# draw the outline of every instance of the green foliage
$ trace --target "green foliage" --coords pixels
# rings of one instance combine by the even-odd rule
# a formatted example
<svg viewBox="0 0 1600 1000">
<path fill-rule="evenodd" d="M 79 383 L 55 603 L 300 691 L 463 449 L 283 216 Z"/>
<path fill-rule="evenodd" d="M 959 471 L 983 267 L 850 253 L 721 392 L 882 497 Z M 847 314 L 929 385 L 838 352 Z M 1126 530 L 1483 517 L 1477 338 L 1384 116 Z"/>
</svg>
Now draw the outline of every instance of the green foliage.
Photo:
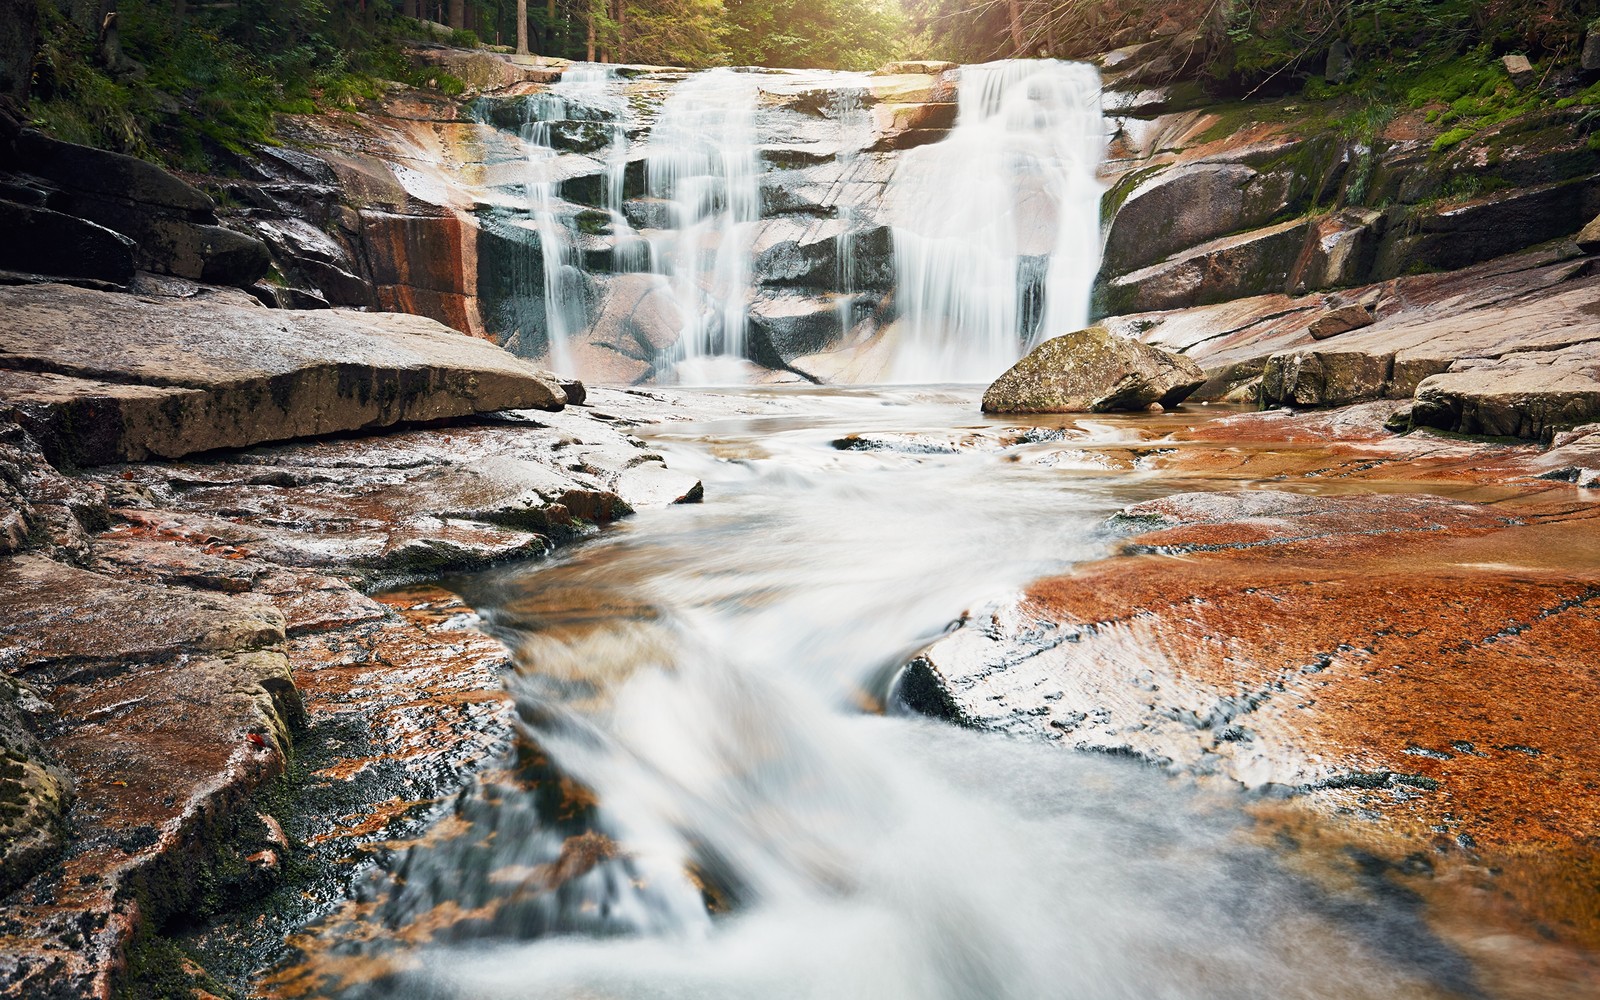
<svg viewBox="0 0 1600 1000">
<path fill-rule="evenodd" d="M 462 48 L 478 48 L 482 44 L 477 33 L 469 29 L 455 29 L 449 34 L 448 42 L 451 46 Z"/>
<path fill-rule="evenodd" d="M 729 34 L 730 58 L 733 63 L 769 66 L 864 70 L 874 68 L 897 55 L 904 22 L 898 8 L 886 0 L 726 0 Z"/>
</svg>

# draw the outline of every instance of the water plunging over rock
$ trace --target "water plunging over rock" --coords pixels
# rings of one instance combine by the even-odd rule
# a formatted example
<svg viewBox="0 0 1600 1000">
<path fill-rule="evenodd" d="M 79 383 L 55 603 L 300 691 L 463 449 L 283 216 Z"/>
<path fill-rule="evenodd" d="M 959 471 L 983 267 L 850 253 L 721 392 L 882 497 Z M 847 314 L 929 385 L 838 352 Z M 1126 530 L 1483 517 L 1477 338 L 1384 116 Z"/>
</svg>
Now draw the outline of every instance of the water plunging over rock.
<svg viewBox="0 0 1600 1000">
<path fill-rule="evenodd" d="M 601 381 L 742 381 L 764 367 L 832 381 L 988 379 L 1020 355 L 1030 337 L 1081 327 L 1097 256 L 1098 190 L 1093 175 L 1103 144 L 1095 69 L 1051 61 L 1020 61 L 890 76 L 804 71 L 618 74 L 614 68 L 577 67 L 536 95 L 479 100 L 476 117 L 526 152 L 514 172 L 490 162 L 479 218 L 497 235 L 478 261 L 489 327 L 517 351 Z M 867 353 L 864 364 L 832 359 L 840 353 Z"/>
<path fill-rule="evenodd" d="M 719 69 L 694 77 L 679 86 L 666 102 L 648 143 L 648 191 L 652 197 L 670 200 L 671 231 L 652 237 L 652 257 L 659 272 L 668 276 L 684 325 L 675 353 L 676 359 L 687 360 L 719 355 L 743 358 L 746 352 L 747 301 L 750 293 L 754 226 L 761 213 L 754 119 L 757 89 L 753 76 Z"/>
<path fill-rule="evenodd" d="M 1084 326 L 1099 253 L 1098 221 L 1100 188 L 1094 176 L 1104 148 L 1098 73 L 1090 66 L 1052 61 L 1010 61 L 963 68 L 956 128 L 945 141 L 905 152 L 891 187 L 887 212 L 893 224 L 901 340 L 891 373 L 896 380 L 965 381 L 992 378 L 1021 354 L 1025 343 Z"/>
</svg>

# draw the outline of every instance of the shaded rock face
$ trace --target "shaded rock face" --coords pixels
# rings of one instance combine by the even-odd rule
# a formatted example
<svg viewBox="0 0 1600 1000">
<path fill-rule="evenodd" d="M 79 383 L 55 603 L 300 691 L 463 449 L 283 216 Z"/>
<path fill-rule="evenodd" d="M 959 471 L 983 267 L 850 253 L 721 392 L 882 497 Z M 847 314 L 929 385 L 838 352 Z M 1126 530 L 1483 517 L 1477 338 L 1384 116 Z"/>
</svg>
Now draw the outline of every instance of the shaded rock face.
<svg viewBox="0 0 1600 1000">
<path fill-rule="evenodd" d="M 42 208 L 0 201 L 0 225 L 8 235 L 0 245 L 0 268 L 62 277 L 95 279 L 114 285 L 127 285 L 134 277 L 135 243 L 126 236 L 89 221 Z"/>
<path fill-rule="evenodd" d="M 1176 406 L 1205 381 L 1205 374 L 1190 360 L 1096 327 L 1044 341 L 991 385 L 983 396 L 983 410 L 995 413 L 1039 413 L 1144 409 L 1155 403 L 1165 407 Z"/>
<path fill-rule="evenodd" d="M 8 406 L 56 458 L 84 464 L 181 455 L 213 449 L 519 407 L 560 409 L 567 397 L 555 380 L 493 346 L 466 338 L 421 317 L 340 312 L 286 313 L 258 308 L 249 298 L 154 299 L 45 285 L 0 289 L 0 383 Z"/>
<path fill-rule="evenodd" d="M 17 138 L 10 164 L 49 185 L 48 209 L 115 231 L 133 242 L 134 263 L 141 269 L 209 283 L 247 286 L 265 274 L 271 262 L 266 247 L 256 238 L 220 226 L 210 197 L 155 165 L 128 156 L 63 142 L 26 130 Z M 81 267 L 46 256 L 21 269 L 78 277 Z M 89 238 L 83 225 L 62 224 L 55 239 Z M 29 221 L 38 228 L 51 219 L 35 215 Z M 103 245 L 97 253 L 101 256 L 114 252 Z"/>
<path fill-rule="evenodd" d="M 1273 293 L 1297 294 L 1388 280 L 1425 270 L 1460 269 L 1573 234 L 1600 209 L 1600 154 L 1586 147 L 1570 110 L 1542 110 L 1493 126 L 1442 154 L 1431 149 L 1435 131 L 1422 119 L 1403 116 L 1369 142 L 1319 135 L 1312 123 L 1293 120 L 1301 108 L 1278 108 L 1283 124 L 1267 113 L 1227 134 L 1219 126 L 1236 109 L 1138 110 L 1136 84 L 1108 66 L 1106 113 L 1116 121 L 1103 211 L 1107 247 L 1094 299 L 1100 315 L 1180 308 Z M 1224 266 L 1218 252 L 1226 248 L 1237 262 L 1241 246 L 1260 250 L 1259 263 L 1283 258 L 1276 267 Z"/>
</svg>

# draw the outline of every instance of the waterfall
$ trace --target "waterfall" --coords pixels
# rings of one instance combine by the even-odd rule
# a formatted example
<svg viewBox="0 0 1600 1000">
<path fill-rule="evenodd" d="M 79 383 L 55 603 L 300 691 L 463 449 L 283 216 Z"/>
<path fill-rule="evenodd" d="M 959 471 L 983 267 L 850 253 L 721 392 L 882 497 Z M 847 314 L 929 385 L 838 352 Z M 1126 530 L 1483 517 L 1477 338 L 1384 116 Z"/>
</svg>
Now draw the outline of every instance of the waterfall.
<svg viewBox="0 0 1600 1000">
<path fill-rule="evenodd" d="M 620 118 L 622 103 L 608 92 L 608 84 L 616 78 L 614 69 L 602 66 L 575 65 L 565 70 L 560 81 L 528 101 L 522 135 L 526 148 L 526 187 L 530 222 L 537 233 L 541 259 L 546 338 L 550 365 L 560 371 L 575 371 L 571 342 L 588 324 L 582 273 L 570 207 L 560 199 L 560 179 L 552 168 L 558 156 L 555 128 L 576 118 Z M 615 226 L 628 227 L 621 213 L 623 171 L 627 149 L 625 131 L 619 123 L 594 122 L 609 129 L 612 137 L 605 153 L 607 208 Z M 624 242 L 620 234 L 616 243 L 619 255 Z"/>
<path fill-rule="evenodd" d="M 836 306 L 842 340 L 848 340 L 854 321 L 854 309 L 857 298 L 855 266 L 855 232 L 862 216 L 861 207 L 848 200 L 842 198 L 835 207 L 841 226 L 837 239 L 835 284 L 837 293 Z M 841 183 L 850 176 L 863 151 L 872 141 L 871 123 L 863 103 L 863 89 L 843 88 L 835 100 L 833 110 L 840 129 L 840 142 L 835 158 Z"/>
<path fill-rule="evenodd" d="M 1081 327 L 1087 323 L 1090 291 L 1099 259 L 1099 185 L 1095 175 L 1105 147 L 1098 72 L 1089 65 L 1047 60 L 1014 60 L 962 68 L 957 125 L 944 141 L 905 152 L 892 180 L 886 207 L 893 228 L 900 332 L 890 378 L 905 382 L 989 380 L 995 377 L 1037 341 Z"/>
<path fill-rule="evenodd" d="M 755 132 L 756 82 L 751 75 L 717 69 L 694 76 L 677 87 L 666 101 L 646 146 L 649 195 L 671 201 L 671 230 L 652 239 L 652 269 L 667 276 L 684 322 L 675 360 L 705 359 L 719 354 L 741 359 L 745 356 L 747 312 L 752 283 L 752 242 L 761 207 Z M 680 372 L 680 379 L 697 377 L 693 365 Z"/>
</svg>

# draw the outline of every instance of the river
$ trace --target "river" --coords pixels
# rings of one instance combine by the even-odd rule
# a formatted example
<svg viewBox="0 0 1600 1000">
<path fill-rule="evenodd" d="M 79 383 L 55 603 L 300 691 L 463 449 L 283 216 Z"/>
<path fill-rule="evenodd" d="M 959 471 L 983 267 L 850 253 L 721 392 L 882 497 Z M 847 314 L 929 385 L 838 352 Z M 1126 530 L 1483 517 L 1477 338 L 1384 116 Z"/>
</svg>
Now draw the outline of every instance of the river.
<svg viewBox="0 0 1600 1000">
<path fill-rule="evenodd" d="M 512 682 L 526 736 L 520 762 L 455 808 L 452 832 L 405 853 L 375 907 L 407 958 L 346 996 L 530 998 L 1260 998 L 1439 998 L 1477 995 L 1468 966 L 1428 932 L 1414 899 L 1334 892 L 1288 869 L 1246 819 L 1244 795 L 1187 781 L 1136 761 L 958 729 L 896 708 L 895 667 L 973 608 L 1040 576 L 1107 553 L 1115 540 L 1105 517 L 1124 504 L 1179 488 L 1150 472 L 1109 469 L 1092 447 L 1151 446 L 1190 417 L 1151 414 L 1044 419 L 1022 448 L 996 449 L 1017 427 L 978 415 L 975 388 L 904 388 L 741 390 L 781 401 L 781 413 L 650 427 L 648 441 L 705 483 L 705 502 L 644 512 L 555 560 L 479 574 L 451 582 L 517 656 Z"/>
</svg>

